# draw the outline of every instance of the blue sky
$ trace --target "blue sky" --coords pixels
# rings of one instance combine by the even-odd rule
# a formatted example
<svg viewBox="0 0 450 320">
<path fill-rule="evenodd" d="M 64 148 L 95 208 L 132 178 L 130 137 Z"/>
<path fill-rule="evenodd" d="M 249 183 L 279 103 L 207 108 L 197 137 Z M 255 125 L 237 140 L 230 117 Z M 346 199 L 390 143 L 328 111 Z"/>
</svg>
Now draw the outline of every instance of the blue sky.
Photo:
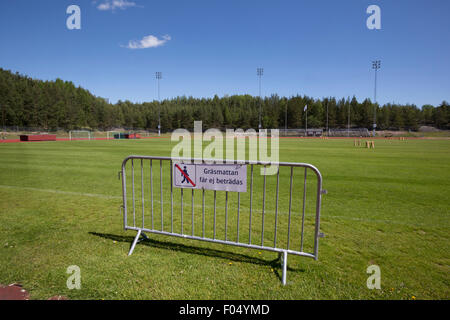
<svg viewBox="0 0 450 320">
<path fill-rule="evenodd" d="M 450 100 L 450 0 L 415 1 L 411 0 L 347 0 L 343 1 L 327 0 L 306 1 L 260 0 L 208 0 L 176 1 L 114 0 L 118 6 L 112 8 L 113 0 L 39 0 L 1 0 L 0 5 L 0 67 L 41 79 L 52 80 L 59 78 L 70 81 L 114 102 L 120 99 L 136 102 L 149 101 L 157 98 L 155 71 L 162 71 L 161 98 L 169 98 L 181 95 L 203 97 L 243 94 L 258 95 L 257 67 L 263 67 L 262 95 L 277 94 L 281 96 L 306 95 L 316 98 L 334 96 L 338 98 L 356 95 L 359 101 L 367 97 L 373 99 L 374 73 L 371 67 L 371 60 L 379 59 L 383 62 L 378 75 L 378 102 L 382 104 L 390 102 L 439 105 L 442 100 Z M 73 3 L 81 8 L 81 30 L 67 30 L 67 7 Z M 367 7 L 374 4 L 381 8 L 381 30 L 369 30 L 366 25 Z M 141 44 L 152 47 L 137 49 Z"/>
</svg>

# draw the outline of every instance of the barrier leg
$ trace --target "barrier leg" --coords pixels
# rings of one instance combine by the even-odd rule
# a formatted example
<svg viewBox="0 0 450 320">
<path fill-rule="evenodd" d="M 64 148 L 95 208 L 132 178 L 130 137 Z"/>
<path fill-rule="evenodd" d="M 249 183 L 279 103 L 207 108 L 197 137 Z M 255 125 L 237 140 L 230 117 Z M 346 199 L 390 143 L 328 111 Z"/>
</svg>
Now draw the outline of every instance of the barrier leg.
<svg viewBox="0 0 450 320">
<path fill-rule="evenodd" d="M 142 230 L 138 230 L 138 232 L 133 242 L 129 252 L 128 255 L 129 257 L 132 254 L 137 243 L 141 234 Z"/>
<path fill-rule="evenodd" d="M 285 285 L 286 285 L 286 281 L 287 267 L 287 251 L 284 251 L 281 256 L 282 272 L 282 284 Z"/>
</svg>

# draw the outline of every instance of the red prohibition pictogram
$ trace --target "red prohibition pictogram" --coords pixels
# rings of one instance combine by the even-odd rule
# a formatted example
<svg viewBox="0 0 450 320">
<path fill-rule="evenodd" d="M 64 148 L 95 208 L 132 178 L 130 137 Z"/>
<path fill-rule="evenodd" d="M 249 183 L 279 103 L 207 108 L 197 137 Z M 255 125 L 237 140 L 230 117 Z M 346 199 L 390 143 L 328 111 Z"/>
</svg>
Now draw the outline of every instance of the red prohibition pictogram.
<svg viewBox="0 0 450 320">
<path fill-rule="evenodd" d="M 179 166 L 178 164 L 175 164 L 175 166 L 183 175 L 189 182 L 194 188 L 196 185 L 189 177 Z"/>
</svg>

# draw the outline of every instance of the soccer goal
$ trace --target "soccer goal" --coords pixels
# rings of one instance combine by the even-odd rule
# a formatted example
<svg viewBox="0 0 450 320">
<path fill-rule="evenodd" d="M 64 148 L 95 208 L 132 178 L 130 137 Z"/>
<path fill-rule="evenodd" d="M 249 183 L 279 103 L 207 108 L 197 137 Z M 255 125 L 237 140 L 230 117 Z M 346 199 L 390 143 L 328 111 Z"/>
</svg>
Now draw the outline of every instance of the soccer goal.
<svg viewBox="0 0 450 320">
<path fill-rule="evenodd" d="M 93 138 L 93 134 L 91 131 L 83 130 L 71 130 L 73 131 L 69 131 L 69 139 L 72 140 L 92 140 Z"/>
<path fill-rule="evenodd" d="M 107 137 L 108 141 L 110 139 L 115 139 L 115 135 L 118 134 L 120 134 L 120 131 L 107 131 Z"/>
</svg>

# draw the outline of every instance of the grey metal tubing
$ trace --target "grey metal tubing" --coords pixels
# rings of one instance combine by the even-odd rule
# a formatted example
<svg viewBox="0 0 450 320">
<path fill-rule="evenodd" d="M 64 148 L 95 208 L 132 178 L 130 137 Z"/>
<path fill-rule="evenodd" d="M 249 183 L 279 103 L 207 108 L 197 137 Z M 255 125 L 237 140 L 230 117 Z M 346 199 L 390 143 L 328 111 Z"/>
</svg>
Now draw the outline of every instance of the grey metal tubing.
<svg viewBox="0 0 450 320">
<path fill-rule="evenodd" d="M 282 256 L 282 284 L 285 285 L 286 285 L 287 266 L 287 251 L 283 251 Z"/>
<path fill-rule="evenodd" d="M 225 201 L 225 241 L 227 241 L 227 237 L 228 221 L 228 191 L 225 192 L 225 198 L 226 196 Z"/>
<path fill-rule="evenodd" d="M 127 200 L 126 181 L 126 174 L 124 173 L 125 167 L 123 164 L 122 171 L 122 188 L 123 202 L 122 206 L 123 214 L 123 225 L 125 230 L 126 230 L 127 222 L 127 204 L 126 206 Z"/>
<path fill-rule="evenodd" d="M 266 166 L 264 166 L 264 176 L 263 181 L 264 179 L 263 186 L 263 197 L 262 216 L 262 225 L 261 242 L 261 246 L 263 246 L 264 242 L 264 233 L 265 211 L 265 207 L 266 189 Z"/>
<path fill-rule="evenodd" d="M 127 215 L 128 213 L 126 185 L 126 163 L 131 159 L 133 167 L 133 159 L 148 159 L 152 164 L 152 160 L 169 161 L 191 161 L 215 163 L 218 160 L 212 159 L 199 159 L 177 158 L 150 156 L 140 156 L 132 155 L 125 158 L 122 163 L 122 179 L 123 199 L 124 203 L 123 207 L 124 217 L 124 226 L 127 226 Z M 318 180 L 317 189 L 318 193 L 316 203 L 316 224 L 314 248 L 315 256 L 317 256 L 320 225 L 320 209 L 321 203 L 322 181 L 322 177 L 320 171 L 314 166 L 310 164 L 304 163 L 281 162 L 277 163 L 273 163 L 274 165 L 291 167 L 291 174 L 294 167 L 303 167 L 311 169 L 316 175 Z M 271 162 L 255 161 L 246 160 L 242 161 L 240 160 L 238 164 L 251 165 L 251 176 L 250 199 L 249 235 L 249 244 L 251 244 L 251 230 L 253 198 L 253 165 L 271 165 Z M 132 175 L 133 193 L 133 199 L 134 197 L 134 175 Z M 214 224 L 214 229 L 216 229 L 216 224 Z M 216 203 L 216 194 L 215 196 L 215 205 Z M 237 160 L 233 162 L 237 164 Z M 292 199 L 290 195 L 290 203 Z M 135 204 L 133 200 L 133 207 Z M 291 215 L 291 208 L 289 213 Z M 289 241 L 289 235 L 288 237 L 288 243 Z"/>
<path fill-rule="evenodd" d="M 181 188 L 180 194 L 181 200 L 181 233 L 182 235 L 184 231 L 183 228 L 183 188 Z"/>
<path fill-rule="evenodd" d="M 134 240 L 129 254 L 131 254 L 142 232 L 146 232 L 183 238 L 236 246 L 282 253 L 283 282 L 285 285 L 287 266 L 287 255 L 290 254 L 318 259 L 318 249 L 320 233 L 320 216 L 322 193 L 322 176 L 318 169 L 312 165 L 303 163 L 282 162 L 278 163 L 251 161 L 234 161 L 235 164 L 251 165 L 249 232 L 249 244 L 239 242 L 240 204 L 240 192 L 237 196 L 238 201 L 237 224 L 237 241 L 228 241 L 228 190 L 225 195 L 225 240 L 216 239 L 217 223 L 217 191 L 214 189 L 214 232 L 213 239 L 206 237 L 205 228 L 205 189 L 202 190 L 202 237 L 195 236 L 195 229 L 194 189 L 192 189 L 192 228 L 191 235 L 184 234 L 183 225 L 183 189 L 180 189 L 181 197 L 181 233 L 173 233 L 173 161 L 191 161 L 217 163 L 215 159 L 194 159 L 144 156 L 129 156 L 122 161 L 122 172 L 123 216 L 124 229 L 138 231 L 138 235 Z M 266 175 L 264 175 L 262 220 L 261 245 L 252 244 L 251 234 L 252 230 L 253 196 L 254 181 L 253 177 L 254 165 L 262 165 L 266 171 L 266 165 L 278 165 L 277 178 L 274 235 L 274 242 L 273 247 L 264 246 L 264 229 L 266 205 Z M 289 249 L 290 239 L 293 192 L 293 181 L 294 177 L 293 170 L 296 166 L 305 168 L 301 235 L 301 246 L 299 251 Z M 308 169 L 316 173 L 317 180 L 316 212 L 315 216 L 314 253 L 303 252 L 305 208 L 306 204 L 306 186 Z M 291 173 L 289 191 L 289 212 L 287 248 L 278 248 L 277 244 L 279 207 L 278 209 L 280 182 L 279 177 L 282 166 L 290 167 Z M 171 203 L 171 232 L 164 231 L 163 214 L 163 161 L 170 161 Z M 153 199 L 153 160 L 160 160 L 160 186 L 161 208 L 161 230 L 154 230 L 153 215 L 154 210 Z M 145 208 L 144 167 L 143 160 L 150 160 L 150 185 L 152 220 L 152 229 L 145 228 Z M 134 160 L 141 159 L 141 181 L 142 227 L 136 227 L 136 212 Z M 131 160 L 133 215 L 133 226 L 128 226 L 128 205 L 126 171 L 126 164 Z"/>
<path fill-rule="evenodd" d="M 170 174 L 170 178 L 171 186 L 170 185 L 171 191 L 171 231 L 173 234 L 173 180 L 172 165 L 172 161 L 170 161 L 170 171 L 169 169 Z"/>
<path fill-rule="evenodd" d="M 251 244 L 251 232 L 252 214 L 252 209 L 253 191 L 253 163 L 251 166 L 251 178 L 250 195 L 250 206 L 249 223 L 249 244 Z"/>
<path fill-rule="evenodd" d="M 319 170 L 314 166 L 310 164 L 306 163 L 288 162 L 278 162 L 262 161 L 240 160 L 238 161 L 236 160 L 232 163 L 228 163 L 230 164 L 249 165 L 253 165 L 270 166 L 270 165 L 294 167 L 308 167 L 321 177 Z M 146 156 L 130 155 L 123 160 L 122 165 L 126 164 L 127 160 L 138 159 L 158 160 L 169 161 L 192 162 L 215 163 L 219 161 L 216 159 L 209 159 L 187 158 L 179 158 L 175 157 L 173 158 L 169 157 L 151 156 Z"/>
<path fill-rule="evenodd" d="M 152 233 L 162 235 L 172 236 L 180 238 L 210 242 L 236 246 L 238 247 L 242 247 L 274 252 L 281 252 L 281 253 L 285 252 L 289 254 L 307 257 L 312 258 L 316 258 L 313 254 L 278 248 L 248 244 L 244 243 L 239 243 L 232 241 L 227 241 L 216 239 L 203 238 L 198 236 L 193 236 L 184 234 L 172 233 L 164 231 L 146 229 L 142 229 L 137 227 L 126 227 L 126 230 L 133 230 L 138 231 L 140 230 L 144 232 Z"/>
<path fill-rule="evenodd" d="M 161 231 L 163 231 L 163 188 L 162 184 L 163 179 L 162 172 L 162 161 L 164 160 L 160 160 L 160 199 L 161 217 Z"/>
<path fill-rule="evenodd" d="M 278 162 L 262 161 L 240 160 L 239 161 L 235 160 L 232 164 L 247 165 L 253 165 L 270 166 L 270 165 L 294 167 L 308 167 L 321 177 L 319 170 L 314 166 L 310 164 L 306 163 L 286 162 Z M 197 161 L 195 162 L 214 163 L 219 161 L 216 159 L 209 159 L 187 158 L 177 158 L 154 156 L 144 156 L 132 155 L 125 158 L 122 163 L 122 167 L 128 160 L 137 159 L 160 160 L 172 161 L 189 162 Z"/>
<path fill-rule="evenodd" d="M 304 229 L 305 210 L 306 202 L 306 190 L 307 184 L 306 186 L 307 176 L 307 168 L 305 168 L 304 178 L 304 182 L 303 199 L 303 206 L 302 215 L 301 234 L 301 244 L 300 251 L 303 251 Z"/>
<path fill-rule="evenodd" d="M 135 221 L 135 195 L 134 178 L 134 162 L 132 159 L 132 190 L 133 194 L 132 198 L 133 204 L 133 226 L 136 226 Z"/>
<path fill-rule="evenodd" d="M 193 236 L 194 234 L 194 189 L 192 189 L 192 193 L 191 208 L 192 212 L 191 213 L 192 217 L 191 215 L 191 230 L 192 228 L 191 232 Z"/>
<path fill-rule="evenodd" d="M 144 219 L 145 215 L 144 202 L 144 180 L 143 163 L 143 159 L 141 159 L 141 196 L 142 214 L 142 226 L 144 229 Z"/>
<path fill-rule="evenodd" d="M 154 213 L 153 196 L 153 162 L 154 161 L 150 160 L 150 178 L 151 196 L 151 219 L 152 229 L 154 229 Z"/>
<path fill-rule="evenodd" d="M 290 180 L 290 188 L 289 203 L 289 207 L 288 226 L 288 233 L 287 238 L 288 236 L 287 243 L 287 249 L 289 249 L 290 239 L 290 231 L 291 217 L 292 199 L 293 178 L 293 167 L 291 167 Z"/>
<path fill-rule="evenodd" d="M 322 184 L 323 182 L 322 177 L 320 172 L 316 169 L 317 181 L 317 188 L 316 209 L 315 229 L 314 250 L 314 254 L 315 260 L 318 260 L 318 249 L 319 245 L 320 229 L 320 211 L 321 207 L 322 191 Z"/>
<path fill-rule="evenodd" d="M 139 229 L 138 227 L 138 232 L 134 239 L 134 240 L 129 251 L 128 256 L 130 256 L 133 252 L 136 245 L 138 241 L 140 236 L 143 229 Z"/>
<path fill-rule="evenodd" d="M 203 189 L 202 192 L 202 233 L 203 239 L 205 236 L 205 189 Z"/>
<path fill-rule="evenodd" d="M 274 240 L 274 247 L 276 247 L 277 233 L 278 214 L 278 209 L 279 191 L 279 177 L 280 171 L 278 166 L 277 172 L 277 176 L 276 193 L 276 200 L 275 217 L 275 223 Z"/>
<path fill-rule="evenodd" d="M 240 214 L 240 192 L 237 193 L 238 204 L 237 221 L 237 238 L 236 242 L 239 242 L 239 230 Z"/>
<path fill-rule="evenodd" d="M 214 222 L 213 224 L 214 226 L 213 239 L 216 239 L 216 190 L 214 190 Z"/>
</svg>

